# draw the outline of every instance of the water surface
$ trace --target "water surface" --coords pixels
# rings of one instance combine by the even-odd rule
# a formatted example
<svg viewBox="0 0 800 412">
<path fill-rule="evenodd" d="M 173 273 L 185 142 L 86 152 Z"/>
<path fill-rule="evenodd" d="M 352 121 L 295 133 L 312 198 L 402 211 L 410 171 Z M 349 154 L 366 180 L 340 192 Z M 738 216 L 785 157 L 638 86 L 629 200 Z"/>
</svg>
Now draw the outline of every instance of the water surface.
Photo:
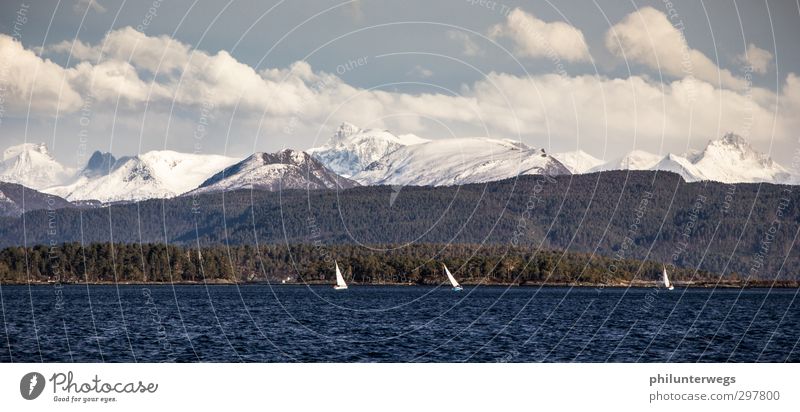
<svg viewBox="0 0 800 412">
<path fill-rule="evenodd" d="M 0 362 L 171 362 L 295 362 L 573 362 L 708 362 L 800 362 L 800 306 L 797 289 L 677 289 L 671 292 L 653 288 L 607 288 L 467 287 L 460 294 L 443 287 L 355 286 L 346 291 L 335 291 L 325 286 L 272 286 L 268 285 L 216 286 L 127 285 L 1 286 L 3 324 L 0 330 Z"/>
</svg>

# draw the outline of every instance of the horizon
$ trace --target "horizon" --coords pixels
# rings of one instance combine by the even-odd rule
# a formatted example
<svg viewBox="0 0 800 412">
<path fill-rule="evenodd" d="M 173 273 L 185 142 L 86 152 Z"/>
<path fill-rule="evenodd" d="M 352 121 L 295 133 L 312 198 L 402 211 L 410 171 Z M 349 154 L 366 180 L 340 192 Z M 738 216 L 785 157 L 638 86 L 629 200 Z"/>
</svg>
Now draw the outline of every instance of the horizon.
<svg viewBox="0 0 800 412">
<path fill-rule="evenodd" d="M 795 133 L 800 124 L 794 113 L 800 112 L 800 54 L 791 43 L 800 33 L 792 18 L 800 13 L 795 5 L 782 2 L 740 5 L 735 8 L 650 0 L 637 4 L 610 3 L 588 8 L 567 2 L 543 4 L 533 2 L 436 4 L 399 5 L 356 1 L 334 4 L 320 0 L 302 5 L 280 4 L 272 8 L 249 1 L 225 6 L 177 0 L 154 10 L 116 0 L 78 1 L 19 6 L 6 2 L 0 8 L 10 21 L 0 22 L 0 95 L 0 144 L 7 147 L 24 142 L 46 141 L 54 157 L 64 164 L 83 164 L 93 151 L 130 154 L 159 150 L 240 156 L 290 147 L 302 150 L 322 145 L 341 121 L 436 139 L 458 136 L 481 136 L 519 141 L 555 153 L 581 150 L 607 162 L 636 149 L 654 153 L 685 153 L 703 148 L 707 142 L 733 131 L 784 166 L 792 162 L 798 149 Z M 224 28 L 245 23 L 248 30 L 236 38 Z M 308 20 L 306 9 L 320 12 Z M 769 24 L 773 31 L 757 30 Z"/>
<path fill-rule="evenodd" d="M 156 152 L 170 152 L 193 155 L 210 155 L 223 156 L 242 160 L 259 153 L 276 153 L 288 150 L 303 152 L 309 154 L 311 150 L 320 148 L 325 146 L 335 138 L 336 129 L 327 140 L 317 146 L 307 148 L 287 147 L 270 152 L 264 151 L 258 151 L 236 155 L 230 154 L 207 154 L 188 151 L 182 151 L 165 148 L 161 149 L 152 149 L 145 152 L 135 153 L 116 153 L 97 149 L 91 152 L 82 165 L 75 165 L 76 172 L 80 172 L 81 166 L 87 166 L 93 156 L 97 154 L 104 155 L 111 154 L 116 161 Z M 577 149 L 573 151 L 551 153 L 553 156 L 585 153 L 606 164 L 623 158 L 635 152 L 644 152 L 665 157 L 671 155 L 687 157 L 703 150 L 711 143 L 724 140 L 727 136 L 732 135 L 742 138 L 746 144 L 752 147 L 751 142 L 742 136 L 730 131 L 723 133 L 719 138 L 708 139 L 705 145 L 698 149 L 691 149 L 681 153 L 674 153 L 670 152 L 660 153 L 647 152 L 641 149 L 633 149 L 616 157 L 608 159 L 603 159 L 581 149 Z M 58 162 L 68 167 L 73 168 L 65 164 L 53 154 L 47 142 L 41 141 L 37 142 L 24 142 L 2 148 L 4 154 L 7 149 L 29 145 L 44 145 L 50 155 Z M 470 139 L 493 139 L 485 136 L 457 136 L 439 139 L 429 139 L 424 136 L 412 135 L 418 138 L 427 140 Z M 377 130 L 388 132 L 397 137 L 408 135 L 408 133 L 396 133 L 391 130 L 377 128 L 365 129 L 346 121 L 342 124 L 349 124 L 359 128 L 358 132 Z M 767 154 L 759 151 L 759 153 L 769 156 L 773 161 L 791 172 L 790 168 L 777 161 Z M 513 139 L 501 139 L 515 142 L 526 143 Z M 535 150 L 539 147 L 529 146 Z M 412 144 L 426 143 L 424 141 Z"/>
</svg>

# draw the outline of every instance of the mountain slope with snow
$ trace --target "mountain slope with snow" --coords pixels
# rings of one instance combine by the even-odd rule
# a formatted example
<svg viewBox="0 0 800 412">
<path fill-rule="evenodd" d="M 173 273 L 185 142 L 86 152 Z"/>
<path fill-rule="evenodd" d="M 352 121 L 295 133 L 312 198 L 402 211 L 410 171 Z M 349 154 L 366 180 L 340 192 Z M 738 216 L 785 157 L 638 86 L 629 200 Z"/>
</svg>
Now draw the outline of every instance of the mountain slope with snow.
<svg viewBox="0 0 800 412">
<path fill-rule="evenodd" d="M 339 127 L 332 137 L 322 146 L 310 149 L 306 152 L 336 173 L 346 177 L 352 176 L 361 171 L 369 165 L 401 147 L 423 143 L 428 140 L 410 134 L 397 136 L 386 130 L 374 129 L 362 129 L 350 123 L 344 122 Z"/>
<path fill-rule="evenodd" d="M 590 172 L 612 170 L 648 170 L 660 162 L 663 158 L 663 156 L 640 150 L 634 150 L 621 157 L 612 160 L 606 163 L 597 166 L 589 170 Z"/>
<path fill-rule="evenodd" d="M 355 182 L 338 175 L 326 167 L 320 162 L 304 152 L 288 149 L 275 153 L 256 153 L 214 175 L 201 184 L 199 188 L 191 192 L 192 194 L 253 188 L 264 189 L 273 191 L 291 189 L 343 189 L 359 185 Z"/>
<path fill-rule="evenodd" d="M 585 173 L 594 168 L 603 164 L 603 161 L 581 150 L 575 150 L 577 151 L 557 153 L 551 156 L 560 161 L 564 166 L 568 168 L 571 173 L 576 174 Z"/>
<path fill-rule="evenodd" d="M 47 188 L 45 192 L 63 197 L 71 201 L 84 200 L 98 200 L 102 202 L 136 201 L 154 198 L 169 198 L 179 195 L 195 188 L 210 176 L 238 160 L 234 158 L 216 155 L 187 154 L 166 150 L 148 152 L 137 156 L 120 158 L 116 160 L 108 172 L 103 172 L 103 165 L 111 160 L 105 155 L 96 153 L 91 157 L 99 162 L 93 164 L 91 160 L 87 166 L 70 184 Z"/>
<path fill-rule="evenodd" d="M 577 151 L 553 155 L 512 140 L 481 138 L 458 138 L 425 140 L 412 135 L 396 136 L 385 130 L 366 130 L 344 123 L 325 146 L 311 150 L 312 154 L 291 150 L 273 154 L 258 153 L 240 161 L 232 157 L 180 153 L 166 150 L 149 152 L 137 156 L 116 158 L 109 153 L 95 152 L 81 171 L 77 173 L 61 164 L 51 156 L 44 144 L 22 144 L 5 149 L 0 165 L 0 181 L 16 183 L 73 201 L 98 200 L 102 202 L 134 201 L 178 196 L 198 188 L 209 191 L 254 187 L 276 190 L 280 188 L 345 188 L 357 185 L 453 185 L 494 181 L 525 174 L 563 174 L 615 170 L 660 170 L 678 173 L 688 182 L 709 180 L 727 183 L 755 183 L 799 184 L 800 180 L 765 154 L 758 152 L 739 136 L 730 134 L 709 142 L 704 149 L 682 156 L 671 154 L 664 156 L 636 150 L 604 164 L 585 152 Z"/>
<path fill-rule="evenodd" d="M 793 179 L 789 171 L 775 162 L 767 155 L 759 152 L 753 148 L 740 136 L 730 133 L 720 139 L 709 142 L 704 150 L 693 157 L 693 163 L 704 175 L 707 179 L 727 183 L 750 182 L 792 183 Z"/>
<path fill-rule="evenodd" d="M 7 148 L 3 153 L 2 161 L 0 163 L 0 181 L 20 184 L 38 190 L 66 182 L 75 171 L 64 166 L 51 156 L 45 144 L 25 143 Z"/>
<path fill-rule="evenodd" d="M 569 170 L 560 162 L 547 154 L 542 150 L 537 150 L 519 142 L 508 140 L 481 138 L 450 138 L 402 147 L 370 165 L 363 171 L 353 176 L 354 180 L 366 185 L 386 184 L 397 185 L 430 185 L 434 186 L 489 182 L 527 174 L 541 174 L 545 173 L 553 175 L 570 174 Z"/>
<path fill-rule="evenodd" d="M 797 180 L 789 171 L 775 162 L 767 155 L 759 152 L 751 146 L 741 137 L 729 132 L 720 139 L 709 141 L 704 150 L 683 156 L 669 154 L 662 156 L 638 150 L 634 150 L 623 157 L 590 169 L 590 171 L 625 170 L 660 170 L 678 173 L 688 182 L 708 180 L 726 183 L 752 183 L 763 182 L 781 184 L 796 184 Z"/>
<path fill-rule="evenodd" d="M 684 157 L 671 154 L 668 154 L 656 164 L 647 169 L 651 170 L 666 171 L 678 174 L 682 177 L 684 181 L 690 182 L 706 180 L 709 180 L 700 168 L 693 164 L 691 161 Z"/>
</svg>

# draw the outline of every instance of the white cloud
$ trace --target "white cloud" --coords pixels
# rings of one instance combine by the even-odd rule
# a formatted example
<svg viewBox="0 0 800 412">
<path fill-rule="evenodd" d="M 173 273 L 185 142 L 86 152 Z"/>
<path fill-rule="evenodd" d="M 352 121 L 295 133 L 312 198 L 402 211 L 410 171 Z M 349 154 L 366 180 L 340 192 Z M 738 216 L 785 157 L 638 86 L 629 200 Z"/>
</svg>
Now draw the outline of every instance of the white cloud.
<svg viewBox="0 0 800 412">
<path fill-rule="evenodd" d="M 753 72 L 760 74 L 765 74 L 767 71 L 774 57 L 770 51 L 760 48 L 751 43 L 748 46 L 746 52 L 737 56 L 737 61 L 741 64 L 749 66 Z"/>
<path fill-rule="evenodd" d="M 458 43 L 461 47 L 461 52 L 466 56 L 476 56 L 483 55 L 483 51 L 480 47 L 471 37 L 468 33 L 460 31 L 454 30 L 449 30 L 446 34 L 448 38 L 453 41 Z"/>
<path fill-rule="evenodd" d="M 167 36 L 149 36 L 131 27 L 125 27 L 107 33 L 103 40 L 99 44 L 92 46 L 79 41 L 74 42 L 66 41 L 44 48 L 47 53 L 71 53 L 72 57 L 79 60 L 95 61 L 99 59 L 106 60 L 119 60 L 128 61 L 137 68 L 146 70 L 151 73 L 169 73 L 184 66 L 189 60 L 192 50 L 189 46 Z"/>
<path fill-rule="evenodd" d="M 91 93 L 97 103 L 122 103 L 132 125 L 139 121 L 145 104 L 156 113 L 170 113 L 166 109 L 174 103 L 179 111 L 196 113 L 199 107 L 210 103 L 216 111 L 230 114 L 235 106 L 237 135 L 247 136 L 259 125 L 259 137 L 270 138 L 285 136 L 287 125 L 297 124 L 295 136 L 313 136 L 322 124 L 332 128 L 341 120 L 436 138 L 433 128 L 418 118 L 430 119 L 466 133 L 484 133 L 484 125 L 494 136 L 534 138 L 541 145 L 545 135 L 565 144 L 579 140 L 596 152 L 606 143 L 612 148 L 630 148 L 633 142 L 653 144 L 648 150 L 658 150 L 661 141 L 685 146 L 687 141 L 701 142 L 734 130 L 758 140 L 789 140 L 800 125 L 794 118 L 800 110 L 800 79 L 790 73 L 779 96 L 770 90 L 754 87 L 746 91 L 718 86 L 715 82 L 682 78 L 664 84 L 645 76 L 610 78 L 594 75 L 571 76 L 548 74 L 526 77 L 492 72 L 483 79 L 462 87 L 459 96 L 440 93 L 411 94 L 353 87 L 331 73 L 314 71 L 308 63 L 299 60 L 287 68 L 267 68 L 259 71 L 239 61 L 225 51 L 212 54 L 165 37 L 145 36 L 124 28 L 110 33 L 100 45 L 81 45 L 72 50 L 79 62 L 68 69 L 38 56 L 7 36 L 0 36 L 0 69 L 4 63 L 8 69 L 0 72 L 0 82 L 5 88 L 4 105 L 25 112 L 29 101 L 35 114 L 52 115 L 58 104 L 62 115 L 79 111 L 82 97 Z M 94 104 L 97 114 L 114 105 Z M 287 144 L 303 149 L 304 143 L 295 139 Z M 47 49 L 53 51 L 69 51 L 64 44 Z M 773 131 L 773 119 L 777 118 L 777 128 Z"/>
<path fill-rule="evenodd" d="M 620 22 L 610 28 L 607 32 L 605 38 L 606 47 L 617 56 L 652 68 L 671 76 L 679 78 L 694 77 L 701 80 L 731 88 L 744 88 L 744 81 L 734 76 L 730 71 L 720 68 L 700 51 L 690 48 L 681 29 L 682 21 L 671 22 L 666 14 L 651 7 L 645 7 L 628 15 Z"/>
<path fill-rule="evenodd" d="M 352 0 L 346 9 L 345 9 L 350 16 L 353 20 L 359 22 L 364 19 L 364 14 L 361 2 L 360 0 Z"/>
<path fill-rule="evenodd" d="M 489 35 L 492 39 L 507 38 L 513 41 L 515 48 L 515 52 L 522 56 L 533 57 L 545 57 L 553 60 L 560 59 L 575 62 L 590 60 L 589 50 L 582 32 L 578 29 L 564 22 L 546 22 L 516 7 L 508 14 L 505 23 L 494 25 L 489 31 Z"/>
<path fill-rule="evenodd" d="M 88 7 L 100 14 L 104 13 L 108 10 L 103 6 L 96 0 L 77 0 L 73 6 L 73 10 L 77 13 L 83 13 Z"/>
<path fill-rule="evenodd" d="M 431 70 L 423 67 L 419 65 L 416 65 L 406 74 L 413 77 L 422 78 L 430 78 L 435 73 Z"/>
<path fill-rule="evenodd" d="M 76 110 L 80 107 L 82 100 L 78 92 L 72 88 L 67 79 L 67 72 L 64 68 L 49 60 L 40 58 L 33 51 L 25 49 L 21 43 L 8 35 L 0 34 L 0 88 L 2 92 L 2 100 L 3 108 L 11 113 L 25 113 L 30 109 L 33 113 L 48 116 L 54 115 L 57 110 L 68 112 Z"/>
</svg>

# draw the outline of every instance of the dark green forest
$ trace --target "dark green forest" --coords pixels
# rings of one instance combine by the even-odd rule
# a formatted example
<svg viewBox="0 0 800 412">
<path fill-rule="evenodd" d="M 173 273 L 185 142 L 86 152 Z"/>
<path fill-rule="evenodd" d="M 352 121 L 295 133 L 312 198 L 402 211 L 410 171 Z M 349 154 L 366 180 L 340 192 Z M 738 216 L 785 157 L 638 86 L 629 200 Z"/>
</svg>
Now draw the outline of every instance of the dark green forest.
<svg viewBox="0 0 800 412">
<path fill-rule="evenodd" d="M 446 282 L 441 265 L 445 263 L 464 284 L 571 284 L 622 285 L 632 282 L 647 282 L 660 280 L 661 266 L 658 262 L 614 259 L 580 253 L 565 253 L 557 251 L 533 251 L 525 248 L 491 245 L 450 244 L 372 245 L 368 248 L 354 245 L 281 245 L 192 248 L 159 244 L 94 244 L 84 247 L 75 242 L 55 246 L 9 247 L 0 251 L 0 283 L 53 282 L 65 283 L 136 282 L 232 282 L 313 283 L 334 282 L 334 261 L 338 262 L 348 282 L 367 284 L 398 283 L 428 285 Z M 683 269 L 671 269 L 673 281 L 712 284 L 719 280 L 714 274 Z"/>
<path fill-rule="evenodd" d="M 799 279 L 800 256 L 794 243 L 800 224 L 800 201 L 795 187 L 769 184 L 724 184 L 709 182 L 686 183 L 676 174 L 661 172 L 619 172 L 552 177 L 530 175 L 498 182 L 448 187 L 361 187 L 343 190 L 265 192 L 246 190 L 106 206 L 92 209 L 66 208 L 49 213 L 43 210 L 27 212 L 22 218 L 0 218 L 0 247 L 74 242 L 127 244 L 150 243 L 200 247 L 297 244 L 344 245 L 405 244 L 477 244 L 518 247 L 525 251 L 554 250 L 656 262 L 728 276 L 758 279 Z M 270 273 L 281 273 L 284 268 L 273 268 Z"/>
</svg>

